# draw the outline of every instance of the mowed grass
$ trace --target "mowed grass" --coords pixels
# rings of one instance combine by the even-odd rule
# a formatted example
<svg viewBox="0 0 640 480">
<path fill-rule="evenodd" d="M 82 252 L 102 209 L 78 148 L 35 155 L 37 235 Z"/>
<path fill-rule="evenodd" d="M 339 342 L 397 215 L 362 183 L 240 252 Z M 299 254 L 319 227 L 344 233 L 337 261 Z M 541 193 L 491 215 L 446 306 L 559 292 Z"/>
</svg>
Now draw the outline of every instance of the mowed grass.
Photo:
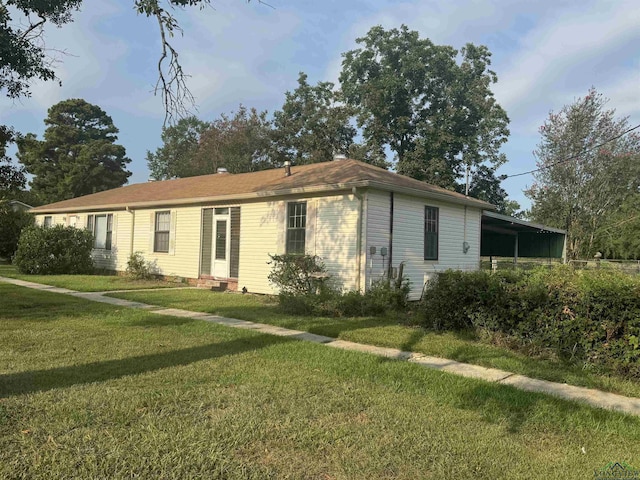
<svg viewBox="0 0 640 480">
<path fill-rule="evenodd" d="M 157 280 L 133 280 L 124 276 L 110 275 L 32 275 L 22 274 L 18 272 L 15 266 L 11 265 L 0 265 L 0 276 L 12 278 L 85 292 L 98 291 L 128 290 L 179 287 L 185 285 Z"/>
<path fill-rule="evenodd" d="M 534 358 L 507 348 L 480 341 L 472 332 L 435 332 L 410 325 L 410 318 L 401 315 L 382 317 L 350 318 L 329 318 L 296 316 L 284 314 L 279 310 L 276 299 L 266 296 L 217 293 L 204 290 L 178 290 L 155 292 L 132 292 L 109 295 L 116 297 L 158 305 L 209 313 L 300 330 L 361 343 L 396 348 L 504 370 L 546 380 L 604 390 L 630 396 L 640 397 L 640 383 L 630 380 L 589 370 L 581 365 L 569 364 L 553 358 Z"/>
<path fill-rule="evenodd" d="M 243 330 L 231 329 L 197 320 L 159 316 L 147 311 L 118 308 L 67 296 L 0 283 L 0 478 L 172 479 L 301 478 L 361 479 L 382 478 L 575 479 L 592 478 L 593 470 L 615 460 L 640 465 L 640 419 L 514 389 L 424 369 L 416 365 Z"/>
</svg>

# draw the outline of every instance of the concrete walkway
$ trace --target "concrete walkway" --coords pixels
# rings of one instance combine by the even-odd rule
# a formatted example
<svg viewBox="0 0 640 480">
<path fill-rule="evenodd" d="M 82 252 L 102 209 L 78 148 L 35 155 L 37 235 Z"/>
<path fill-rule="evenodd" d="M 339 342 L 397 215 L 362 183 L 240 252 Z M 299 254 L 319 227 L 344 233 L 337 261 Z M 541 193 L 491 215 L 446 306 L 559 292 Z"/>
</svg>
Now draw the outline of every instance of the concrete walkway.
<svg viewBox="0 0 640 480">
<path fill-rule="evenodd" d="M 106 292 L 82 292 L 4 277 L 0 277 L 0 281 L 24 287 L 59 293 L 122 307 L 145 309 L 154 314 L 197 319 L 235 328 L 251 330 L 266 334 L 308 341 L 343 350 L 355 351 L 410 362 L 424 367 L 458 375 L 511 386 L 522 390 L 549 394 L 563 399 L 585 403 L 591 406 L 608 409 L 633 415 L 640 416 L 640 398 L 634 398 L 592 389 L 531 378 L 501 370 L 479 366 L 392 348 L 381 347 L 346 341 L 307 332 L 203 313 L 179 309 L 161 307 L 138 302 L 104 296 Z"/>
</svg>

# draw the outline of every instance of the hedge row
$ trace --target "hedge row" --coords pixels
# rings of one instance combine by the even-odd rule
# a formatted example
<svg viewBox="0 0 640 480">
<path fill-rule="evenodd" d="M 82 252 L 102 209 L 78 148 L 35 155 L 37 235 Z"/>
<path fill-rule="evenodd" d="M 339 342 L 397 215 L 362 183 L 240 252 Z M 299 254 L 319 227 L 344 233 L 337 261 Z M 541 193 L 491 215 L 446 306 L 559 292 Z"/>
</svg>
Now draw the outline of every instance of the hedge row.
<svg viewBox="0 0 640 480">
<path fill-rule="evenodd" d="M 281 309 L 286 313 L 298 315 L 305 315 L 337 317 L 371 316 L 382 315 L 389 312 L 396 312 L 406 309 L 410 287 L 408 282 L 404 281 L 400 287 L 396 287 L 393 282 L 380 281 L 375 283 L 364 293 L 356 291 L 343 292 L 327 288 L 318 293 L 289 293 L 281 292 L 278 297 Z"/>
<path fill-rule="evenodd" d="M 607 270 L 587 271 L 575 271 L 568 267 L 560 266 L 549 270 L 543 269 L 527 272 L 490 273 L 485 271 L 469 272 L 446 271 L 426 286 L 418 315 L 424 326 L 436 329 L 475 329 L 505 334 L 515 338 L 521 344 L 553 351 L 559 358 L 602 367 L 631 378 L 640 378 L 640 279 L 619 272 Z"/>
</svg>

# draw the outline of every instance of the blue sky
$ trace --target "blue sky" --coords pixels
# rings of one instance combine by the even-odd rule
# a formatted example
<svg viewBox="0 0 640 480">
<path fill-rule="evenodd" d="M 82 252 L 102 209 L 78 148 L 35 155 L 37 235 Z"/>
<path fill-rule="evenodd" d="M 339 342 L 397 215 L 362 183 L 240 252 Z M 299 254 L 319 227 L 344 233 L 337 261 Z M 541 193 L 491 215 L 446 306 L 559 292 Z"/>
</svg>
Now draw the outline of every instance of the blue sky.
<svg viewBox="0 0 640 480">
<path fill-rule="evenodd" d="M 492 54 L 492 67 L 500 80 L 492 87 L 498 100 L 509 114 L 511 135 L 503 150 L 510 161 L 499 171 L 508 175 L 536 168 L 532 152 L 539 140 L 538 128 L 551 110 L 556 110 L 585 94 L 592 85 L 611 100 L 608 106 L 635 125 L 640 123 L 640 9 L 637 0 L 551 1 L 459 0 L 455 2 L 428 1 L 335 1 L 267 0 L 271 7 L 253 1 L 227 0 L 213 2 L 210 7 L 174 12 L 184 30 L 184 36 L 173 39 L 185 71 L 190 74 L 189 87 L 195 95 L 200 119 L 210 120 L 236 109 L 240 104 L 270 111 L 281 108 L 286 90 L 294 90 L 300 70 L 308 73 L 310 82 L 337 81 L 341 65 L 341 53 L 356 47 L 355 40 L 378 23 L 388 29 L 404 24 L 435 42 L 459 48 L 468 42 L 487 45 Z M 160 135 L 164 116 L 160 98 L 152 96 L 160 45 L 155 21 L 135 14 L 132 0 L 85 0 L 73 23 L 59 29 L 46 30 L 47 47 L 65 51 L 56 67 L 63 86 L 54 82 L 34 84 L 32 97 L 14 102 L 0 98 L 0 124 L 12 124 L 19 132 L 43 134 L 47 108 L 66 98 L 82 98 L 105 109 L 120 130 L 119 139 L 132 160 L 130 184 L 148 180 L 145 154 L 161 145 Z M 531 175 L 510 179 L 502 183 L 510 197 L 526 207 L 530 204 L 521 191 L 533 182 Z"/>
</svg>

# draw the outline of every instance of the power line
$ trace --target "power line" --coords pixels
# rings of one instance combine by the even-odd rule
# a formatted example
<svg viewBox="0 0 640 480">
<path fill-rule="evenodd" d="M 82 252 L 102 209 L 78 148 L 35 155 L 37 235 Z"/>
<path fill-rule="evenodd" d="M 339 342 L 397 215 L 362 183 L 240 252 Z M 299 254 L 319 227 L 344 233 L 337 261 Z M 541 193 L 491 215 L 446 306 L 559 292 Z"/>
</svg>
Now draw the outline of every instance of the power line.
<svg viewBox="0 0 640 480">
<path fill-rule="evenodd" d="M 505 179 L 521 176 L 527 175 L 565 163 L 577 159 L 584 154 L 601 147 L 611 142 L 620 138 L 634 130 L 640 128 L 640 124 L 637 125 L 623 132 L 618 135 L 608 139 L 601 143 L 590 148 L 586 149 L 579 153 L 561 160 L 544 166 L 533 170 L 516 174 L 506 176 Z"/>
</svg>

